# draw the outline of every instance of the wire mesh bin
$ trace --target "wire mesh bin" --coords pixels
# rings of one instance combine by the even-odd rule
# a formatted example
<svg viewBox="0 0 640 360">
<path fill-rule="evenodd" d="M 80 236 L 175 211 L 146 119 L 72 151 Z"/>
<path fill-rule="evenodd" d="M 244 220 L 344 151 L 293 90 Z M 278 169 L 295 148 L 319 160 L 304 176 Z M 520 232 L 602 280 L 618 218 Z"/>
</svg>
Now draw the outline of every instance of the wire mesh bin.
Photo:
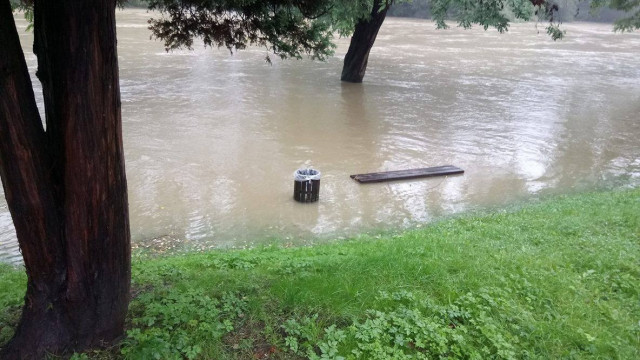
<svg viewBox="0 0 640 360">
<path fill-rule="evenodd" d="M 313 169 L 297 169 L 294 174 L 294 199 L 299 202 L 316 202 L 319 198 L 319 193 L 321 173 L 317 170 Z"/>
</svg>

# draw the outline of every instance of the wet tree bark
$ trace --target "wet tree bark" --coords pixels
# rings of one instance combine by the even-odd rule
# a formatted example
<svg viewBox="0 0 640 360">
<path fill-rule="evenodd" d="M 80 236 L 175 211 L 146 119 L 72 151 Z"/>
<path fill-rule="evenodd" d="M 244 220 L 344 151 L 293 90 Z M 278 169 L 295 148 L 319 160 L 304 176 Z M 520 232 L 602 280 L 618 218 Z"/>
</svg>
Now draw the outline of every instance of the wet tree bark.
<svg viewBox="0 0 640 360">
<path fill-rule="evenodd" d="M 375 0 L 370 18 L 367 20 L 360 20 L 356 25 L 350 44 L 348 51 L 345 57 L 342 71 L 341 80 L 347 82 L 359 83 L 363 80 L 368 62 L 369 53 L 374 43 L 380 28 L 385 18 L 392 1 Z"/>
<path fill-rule="evenodd" d="M 28 275 L 27 291 L 22 316 L 14 337 L 0 352 L 1 359 L 34 359 L 44 357 L 45 352 L 58 353 L 102 346 L 122 335 L 129 298 L 130 276 L 130 241 L 126 184 L 122 143 L 120 100 L 116 44 L 114 0 L 73 0 L 59 1 L 35 0 L 34 49 L 38 58 L 38 76 L 43 85 L 46 119 L 46 130 L 41 121 L 24 57 L 8 0 L 0 0 L 0 146 L 0 174 Z"/>
</svg>

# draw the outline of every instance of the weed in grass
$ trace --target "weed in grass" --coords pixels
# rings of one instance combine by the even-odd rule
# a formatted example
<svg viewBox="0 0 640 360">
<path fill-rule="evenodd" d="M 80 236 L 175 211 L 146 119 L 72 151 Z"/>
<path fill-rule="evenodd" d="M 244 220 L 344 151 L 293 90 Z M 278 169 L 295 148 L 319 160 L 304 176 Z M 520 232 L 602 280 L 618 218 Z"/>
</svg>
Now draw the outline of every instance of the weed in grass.
<svg viewBox="0 0 640 360">
<path fill-rule="evenodd" d="M 528 325 L 532 316 L 520 305 L 506 300 L 506 291 L 502 289 L 491 289 L 464 295 L 454 303 L 447 306 L 436 305 L 426 298 L 405 291 L 390 293 L 382 292 L 379 298 L 384 306 L 380 309 L 366 310 L 366 319 L 341 328 L 333 324 L 321 331 L 318 327 L 317 315 L 287 320 L 283 326 L 286 334 L 285 343 L 292 352 L 310 359 L 432 359 L 436 358 L 457 359 L 514 359 L 527 357 L 529 345 L 526 339 L 534 330 Z"/>
<path fill-rule="evenodd" d="M 212 345 L 219 344 L 222 336 L 234 330 L 234 322 L 243 317 L 246 311 L 246 303 L 239 295 L 226 293 L 219 299 L 211 297 L 200 291 L 181 292 L 173 290 L 168 290 L 143 294 L 134 300 L 131 306 L 133 320 L 122 347 L 122 354 L 129 359 L 196 359 Z"/>
</svg>

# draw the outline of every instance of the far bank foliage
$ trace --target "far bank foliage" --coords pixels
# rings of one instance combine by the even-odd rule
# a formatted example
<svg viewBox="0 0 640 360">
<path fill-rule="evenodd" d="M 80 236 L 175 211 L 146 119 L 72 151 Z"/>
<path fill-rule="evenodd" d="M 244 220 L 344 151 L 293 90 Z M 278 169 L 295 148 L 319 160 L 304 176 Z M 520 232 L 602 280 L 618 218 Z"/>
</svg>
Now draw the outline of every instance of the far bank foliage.
<svg viewBox="0 0 640 360">
<path fill-rule="evenodd" d="M 591 1 L 577 0 L 564 0 L 557 2 L 559 6 L 557 20 L 561 22 L 576 21 L 586 21 L 605 22 L 612 23 L 625 17 L 625 12 L 621 10 L 616 10 L 615 7 L 605 6 L 601 7 L 597 6 L 592 7 Z M 389 11 L 389 16 L 431 19 L 431 8 L 429 0 L 412 0 L 414 1 L 400 2 L 393 5 Z"/>
</svg>

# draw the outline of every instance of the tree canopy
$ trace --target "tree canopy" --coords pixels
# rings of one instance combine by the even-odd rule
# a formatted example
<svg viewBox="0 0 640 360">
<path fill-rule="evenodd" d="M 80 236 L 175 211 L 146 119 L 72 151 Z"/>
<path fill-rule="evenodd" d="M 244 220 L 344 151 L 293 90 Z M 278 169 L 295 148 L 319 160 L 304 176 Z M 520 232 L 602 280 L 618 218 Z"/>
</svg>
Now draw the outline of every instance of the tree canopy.
<svg viewBox="0 0 640 360">
<path fill-rule="evenodd" d="M 206 46 L 226 47 L 231 51 L 253 45 L 265 46 L 275 54 L 282 57 L 301 58 L 304 53 L 308 54 L 313 58 L 322 60 L 332 53 L 333 45 L 331 41 L 332 31 L 330 24 L 324 21 L 312 21 L 324 17 L 330 10 L 331 3 L 327 1 L 293 1 L 279 0 L 257 1 L 229 0 L 218 1 L 198 0 L 149 0 L 149 9 L 158 11 L 164 16 L 149 20 L 150 28 L 154 36 L 163 40 L 167 50 L 192 47 L 194 38 L 201 38 Z"/>
</svg>

